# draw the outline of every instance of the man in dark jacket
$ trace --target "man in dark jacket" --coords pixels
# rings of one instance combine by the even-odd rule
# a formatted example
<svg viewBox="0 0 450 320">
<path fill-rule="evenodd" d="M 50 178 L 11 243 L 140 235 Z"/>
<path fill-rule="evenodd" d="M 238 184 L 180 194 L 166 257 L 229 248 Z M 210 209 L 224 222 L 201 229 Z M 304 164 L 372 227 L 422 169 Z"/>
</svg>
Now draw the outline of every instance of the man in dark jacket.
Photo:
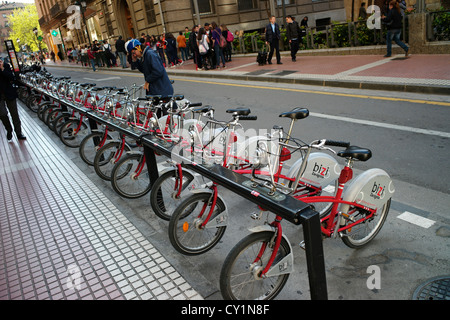
<svg viewBox="0 0 450 320">
<path fill-rule="evenodd" d="M 5 127 L 7 131 L 7 139 L 10 140 L 12 139 L 12 133 L 13 129 L 9 120 L 8 115 L 8 109 L 11 116 L 13 122 L 14 130 L 18 139 L 22 140 L 26 139 L 21 130 L 21 123 L 18 112 L 17 107 L 17 102 L 16 100 L 18 96 L 16 89 L 11 82 L 14 80 L 14 75 L 8 63 L 4 63 L 4 61 L 0 59 L 0 119 Z"/>
<path fill-rule="evenodd" d="M 270 49 L 268 57 L 268 64 L 272 64 L 271 60 L 275 49 L 276 51 L 277 64 L 282 64 L 279 46 L 279 41 L 281 38 L 280 28 L 276 22 L 276 20 L 275 16 L 271 16 L 270 19 L 270 23 L 266 26 L 266 30 L 265 34 L 266 44 L 270 44 Z"/>
<path fill-rule="evenodd" d="M 168 96 L 173 95 L 174 91 L 160 57 L 157 52 L 153 50 L 148 45 L 142 52 L 141 44 L 138 40 L 134 39 L 128 43 L 127 48 L 131 54 L 133 62 L 135 63 L 139 71 L 144 74 L 145 82 L 144 87 L 146 90 L 148 95 L 157 95 Z"/>
<path fill-rule="evenodd" d="M 123 36 L 119 36 L 119 37 L 115 44 L 116 50 L 118 54 L 119 58 L 121 62 L 122 68 L 126 68 L 127 66 L 127 62 L 125 46 L 125 42 L 122 37 Z"/>
<path fill-rule="evenodd" d="M 289 15 L 286 18 L 287 25 L 286 30 L 286 35 L 291 47 L 291 55 L 292 61 L 296 62 L 296 55 L 299 49 L 299 45 L 301 38 L 301 31 L 298 24 L 293 18 L 293 17 Z"/>
</svg>

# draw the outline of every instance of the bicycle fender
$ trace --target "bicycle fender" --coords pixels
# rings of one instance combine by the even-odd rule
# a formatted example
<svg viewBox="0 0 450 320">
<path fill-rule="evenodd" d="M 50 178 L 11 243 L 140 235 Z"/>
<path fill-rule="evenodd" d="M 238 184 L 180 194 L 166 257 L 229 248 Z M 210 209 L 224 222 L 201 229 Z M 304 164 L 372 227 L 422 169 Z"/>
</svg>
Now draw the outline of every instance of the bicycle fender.
<svg viewBox="0 0 450 320">
<path fill-rule="evenodd" d="M 295 271 L 294 266 L 294 261 L 293 250 L 290 242 L 287 237 L 283 233 L 282 237 L 288 242 L 290 253 L 270 268 L 269 271 L 264 275 L 267 277 L 277 276 L 279 275 L 291 273 Z M 248 230 L 253 233 L 269 231 L 271 232 L 275 232 L 275 230 L 272 226 L 268 225 L 261 225 Z"/>
<path fill-rule="evenodd" d="M 228 222 L 228 211 L 226 202 L 223 197 L 219 194 L 216 196 L 221 200 L 225 207 L 225 210 L 208 222 L 205 226 L 205 228 L 215 228 L 220 227 L 227 226 Z M 208 188 L 200 188 L 202 189 L 198 189 L 190 191 L 192 194 L 205 193 L 211 193 L 212 195 L 212 190 Z"/>
<path fill-rule="evenodd" d="M 339 178 L 341 168 L 339 164 L 336 159 L 328 154 L 321 152 L 310 153 L 310 155 L 308 158 L 308 163 L 304 173 L 300 180 L 305 183 L 316 187 L 320 187 L 324 188 L 332 183 Z M 298 159 L 292 166 L 286 175 L 287 177 L 295 179 L 300 168 L 302 164 L 302 159 Z M 287 184 L 290 182 L 285 180 L 285 183 Z"/>
<path fill-rule="evenodd" d="M 393 196 L 395 189 L 392 181 L 389 175 L 384 170 L 375 168 L 376 169 L 370 169 L 357 176 L 344 190 L 342 198 L 344 201 L 355 202 L 372 209 L 380 208 L 387 203 L 388 200 Z M 343 213 L 347 213 L 349 209 L 350 205 L 343 204 L 340 209 Z"/>
</svg>

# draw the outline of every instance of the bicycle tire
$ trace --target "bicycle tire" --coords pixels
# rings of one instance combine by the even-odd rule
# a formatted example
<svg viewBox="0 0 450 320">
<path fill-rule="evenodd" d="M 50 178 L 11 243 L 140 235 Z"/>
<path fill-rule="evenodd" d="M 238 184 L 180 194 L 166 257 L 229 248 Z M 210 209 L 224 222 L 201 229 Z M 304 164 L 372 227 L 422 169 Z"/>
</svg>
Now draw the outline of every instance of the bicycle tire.
<svg viewBox="0 0 450 320">
<path fill-rule="evenodd" d="M 48 127 L 48 118 L 50 113 L 57 109 L 61 110 L 60 107 L 59 107 L 55 105 L 50 105 L 44 109 L 41 113 L 42 120 Z"/>
<path fill-rule="evenodd" d="M 71 114 L 67 112 L 63 112 L 63 113 L 54 119 L 50 127 L 59 137 L 60 133 L 62 127 L 67 121 L 71 120 Z"/>
<path fill-rule="evenodd" d="M 196 227 L 202 222 L 198 218 L 199 212 L 206 203 L 206 210 L 204 210 L 204 217 L 208 215 L 210 208 L 209 201 L 213 194 L 209 192 L 203 192 L 201 193 L 195 193 L 183 200 L 173 213 L 170 221 L 168 230 L 170 242 L 177 251 L 185 255 L 197 255 L 205 253 L 214 247 L 220 240 L 224 234 L 227 226 L 221 226 L 210 228 L 206 228 Z M 225 205 L 220 198 L 217 197 L 216 206 L 211 216 L 210 221 L 212 221 L 221 213 L 225 210 Z"/>
<path fill-rule="evenodd" d="M 289 273 L 271 277 L 257 277 L 252 270 L 263 270 L 272 253 L 272 250 L 267 250 L 273 248 L 272 242 L 274 237 L 274 232 L 268 231 L 253 233 L 244 238 L 233 247 L 226 258 L 223 264 L 220 275 L 220 290 L 222 295 L 225 300 L 272 300 L 281 292 L 289 277 Z M 282 238 L 278 252 L 274 262 L 279 261 L 290 253 L 290 247 L 285 238 Z M 255 266 L 255 262 L 258 255 L 263 244 L 267 244 L 266 249 Z"/>
<path fill-rule="evenodd" d="M 84 138 L 89 132 L 88 130 L 88 126 L 83 122 L 80 123 L 81 119 L 74 119 L 66 122 L 62 127 L 59 136 L 62 142 L 67 146 L 71 148 L 79 148 L 81 142 Z M 79 125 L 80 129 L 76 131 Z"/>
<path fill-rule="evenodd" d="M 50 112 L 49 112 L 45 122 L 46 122 L 47 126 L 53 131 L 52 126 L 54 120 L 65 111 L 61 108 L 55 108 Z"/>
<path fill-rule="evenodd" d="M 37 113 L 38 109 L 39 109 L 39 105 L 38 101 L 41 99 L 41 95 L 39 94 L 31 94 L 26 97 L 25 104 L 32 112 Z"/>
<path fill-rule="evenodd" d="M 121 196 L 125 198 L 132 199 L 140 198 L 148 193 L 152 187 L 146 163 L 142 164 L 141 161 L 144 156 L 143 154 L 128 154 L 120 159 L 113 168 L 111 175 L 111 180 L 112 188 Z M 144 167 L 138 176 L 135 175 L 137 170 L 143 164 Z"/>
<path fill-rule="evenodd" d="M 94 159 L 94 169 L 98 176 L 104 180 L 109 181 L 111 180 L 111 173 L 114 167 L 115 163 L 117 163 L 120 158 L 116 159 L 115 158 L 116 153 L 121 146 L 122 143 L 118 141 L 113 141 L 106 144 L 98 150 Z M 131 150 L 128 146 L 129 145 L 125 145 L 122 155 Z"/>
<path fill-rule="evenodd" d="M 95 156 L 99 148 L 95 143 L 95 139 L 99 139 L 101 142 L 105 134 L 104 132 L 93 132 L 85 137 L 80 144 L 79 151 L 80 156 L 83 161 L 87 164 L 93 167 L 94 163 Z M 108 134 L 107 139 L 111 139 L 111 138 Z"/>
<path fill-rule="evenodd" d="M 45 101 L 40 104 L 39 105 L 36 112 L 38 117 L 41 121 L 43 120 L 42 115 L 42 113 L 46 107 L 47 108 L 50 104 L 51 106 L 53 103 L 49 101 Z"/>
<path fill-rule="evenodd" d="M 166 172 L 160 176 L 158 178 L 153 185 L 150 194 L 150 203 L 153 210 L 158 217 L 164 220 L 169 221 L 171 217 L 174 210 L 176 209 L 183 199 L 181 198 L 176 198 L 173 194 L 175 190 L 175 185 L 177 177 L 177 168 Z M 194 176 L 189 172 L 183 169 L 183 182 L 182 191 L 189 187 L 191 183 L 194 179 Z"/>
<path fill-rule="evenodd" d="M 389 199 L 385 205 L 380 209 L 381 213 L 374 218 L 370 220 L 368 220 L 342 232 L 341 238 L 345 245 L 349 247 L 354 249 L 358 249 L 368 244 L 372 240 L 374 239 L 381 229 L 387 217 L 390 207 L 391 199 Z M 354 238 L 362 231 L 365 229 L 371 231 L 359 239 Z M 356 215 L 365 214 L 365 211 L 361 209 L 356 211 Z M 351 212 L 353 208 L 349 208 L 349 212 Z M 373 222 L 374 226 L 373 228 L 370 228 Z"/>
</svg>

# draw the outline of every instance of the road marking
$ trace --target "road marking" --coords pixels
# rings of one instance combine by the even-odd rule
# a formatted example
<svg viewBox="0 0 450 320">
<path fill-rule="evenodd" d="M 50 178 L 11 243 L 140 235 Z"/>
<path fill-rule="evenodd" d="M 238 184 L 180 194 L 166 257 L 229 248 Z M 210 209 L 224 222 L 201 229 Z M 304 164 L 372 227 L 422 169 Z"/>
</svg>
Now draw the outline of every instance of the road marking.
<svg viewBox="0 0 450 320">
<path fill-rule="evenodd" d="M 438 101 L 432 101 L 417 99 L 398 98 L 366 95 L 356 94 L 351 94 L 331 92 L 326 92 L 322 91 L 301 89 L 285 88 L 262 86 L 250 85 L 238 84 L 219 82 L 213 82 L 209 79 L 205 80 L 197 80 L 191 79 L 175 78 L 171 77 L 172 80 L 184 82 L 191 82 L 205 84 L 225 86 L 229 86 L 247 88 L 281 91 L 316 94 L 333 96 L 337 96 L 353 98 L 368 99 L 388 101 L 405 102 L 421 104 L 444 106 L 450 107 L 450 102 Z M 135 73 L 121 72 L 121 75 L 131 77 L 138 77 L 142 78 L 142 73 Z M 117 74 L 110 71 L 98 70 L 103 74 Z"/>
<path fill-rule="evenodd" d="M 367 64 L 362 66 L 347 70 L 343 72 L 339 73 L 334 76 L 338 77 L 347 76 L 358 72 L 366 70 L 373 67 L 379 66 L 391 61 L 391 59 L 385 59 L 383 60 L 375 61 L 375 62 Z"/>
<path fill-rule="evenodd" d="M 423 217 L 412 213 L 407 211 L 406 211 L 397 217 L 397 218 L 416 225 L 427 229 L 432 226 L 435 222 L 435 221 Z"/>
<path fill-rule="evenodd" d="M 110 77 L 106 78 L 98 79 L 88 78 L 84 78 L 82 79 L 93 81 L 106 81 L 110 80 L 121 79 L 120 77 Z"/>
<path fill-rule="evenodd" d="M 437 105 L 442 106 L 450 106 L 450 102 L 434 101 L 430 101 L 418 99 L 397 98 L 391 97 L 374 96 L 357 94 L 351 94 L 331 92 L 326 92 L 313 90 L 286 88 L 251 85 L 238 84 L 219 82 L 213 82 L 209 80 L 196 80 L 192 79 L 172 78 L 170 79 L 177 81 L 191 82 L 198 83 L 225 86 L 248 88 L 269 90 L 280 91 L 297 92 L 302 93 L 309 93 L 325 95 L 346 97 L 366 99 L 370 99 L 388 101 L 405 102 L 423 104 Z"/>
<path fill-rule="evenodd" d="M 440 137 L 450 138 L 450 133 L 432 130 L 423 129 L 405 126 L 390 124 L 377 122 L 366 120 L 362 120 L 331 115 L 310 112 L 310 115 L 316 117 L 335 120 L 361 124 L 385 128 L 410 132 L 423 134 L 427 135 L 442 136 Z"/>
</svg>

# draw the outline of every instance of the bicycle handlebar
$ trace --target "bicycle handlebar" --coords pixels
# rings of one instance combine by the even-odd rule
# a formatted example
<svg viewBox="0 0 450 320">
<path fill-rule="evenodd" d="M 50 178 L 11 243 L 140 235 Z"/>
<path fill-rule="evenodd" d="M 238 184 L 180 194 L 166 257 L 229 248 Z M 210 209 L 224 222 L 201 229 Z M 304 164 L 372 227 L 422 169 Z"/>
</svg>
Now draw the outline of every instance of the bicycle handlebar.
<svg viewBox="0 0 450 320">
<path fill-rule="evenodd" d="M 346 148 L 350 146 L 350 143 L 348 142 L 339 141 L 329 140 L 325 140 L 325 145 L 331 146 L 342 147 Z"/>
</svg>

